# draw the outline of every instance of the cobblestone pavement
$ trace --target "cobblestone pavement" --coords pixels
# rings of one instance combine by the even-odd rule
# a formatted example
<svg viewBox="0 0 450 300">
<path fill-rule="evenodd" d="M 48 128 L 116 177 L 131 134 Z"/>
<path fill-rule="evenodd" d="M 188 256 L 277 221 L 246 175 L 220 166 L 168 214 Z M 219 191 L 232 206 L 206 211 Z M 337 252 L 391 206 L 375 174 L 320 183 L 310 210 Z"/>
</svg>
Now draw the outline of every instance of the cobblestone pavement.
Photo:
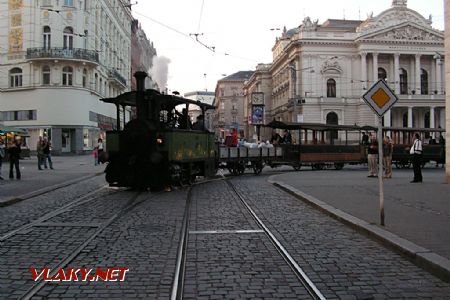
<svg viewBox="0 0 450 300">
<path fill-rule="evenodd" d="M 80 193 L 86 194 L 99 188 L 105 185 L 104 176 L 97 176 L 81 182 L 59 189 L 47 193 L 9 206 L 0 208 L 0 236 L 5 233 L 27 223 L 37 219 L 45 214 L 50 212 L 71 202 L 80 197 Z M 108 193 L 108 191 L 104 191 L 104 193 Z"/>
<path fill-rule="evenodd" d="M 138 197 L 144 201 L 106 228 L 93 242 L 71 262 L 71 266 L 92 268 L 101 267 L 125 267 L 130 269 L 123 282 L 90 282 L 48 283 L 36 296 L 48 299 L 68 298 L 73 299 L 99 298 L 106 299 L 169 299 L 174 275 L 177 251 L 182 221 L 185 207 L 186 191 L 175 191 L 171 193 L 165 193 L 154 196 L 150 194 L 144 194 Z M 96 222 L 98 215 L 93 214 L 89 216 L 85 214 L 86 222 Z"/>
<path fill-rule="evenodd" d="M 327 299 L 450 299 L 450 284 L 441 281 L 398 255 L 266 182 L 267 177 L 250 175 L 231 179 L 262 220 L 272 231 Z M 186 299 L 309 299 L 296 277 L 224 181 L 216 181 L 194 187 L 191 200 L 188 248 L 184 294 Z M 124 282 L 69 282 L 47 283 L 32 299 L 125 299 L 169 299 L 171 291 L 187 193 L 187 188 L 167 193 L 141 193 L 136 200 L 137 205 L 118 217 L 102 231 L 67 264 L 73 268 L 121 267 L 130 268 Z M 25 293 L 33 284 L 29 268 L 53 268 L 84 243 L 108 220 L 122 210 L 134 192 L 122 191 L 73 208 L 0 243 L 0 299 L 16 299 Z M 26 201 L 0 209 L 1 217 L 13 219 L 14 207 L 19 208 L 15 215 L 31 220 L 53 208 L 62 206 L 60 197 L 87 191 L 89 185 L 85 184 L 65 193 L 61 190 L 47 195 L 39 201 Z M 90 184 L 93 190 L 97 186 L 94 179 Z"/>
<path fill-rule="evenodd" d="M 218 181 L 207 184 L 195 189 L 192 194 L 191 215 L 189 230 L 184 295 L 184 299 L 307 299 L 311 298 L 300 284 L 294 273 L 279 254 L 268 238 L 260 229 L 241 203 L 224 181 Z"/>
<path fill-rule="evenodd" d="M 450 299 L 450 284 L 443 282 L 425 271 L 417 267 L 402 257 L 390 251 L 386 248 L 316 210 L 267 183 L 263 183 L 261 177 L 249 176 L 244 176 L 232 180 L 238 189 L 251 204 L 258 215 L 269 227 L 327 299 L 419 299 Z"/>
</svg>

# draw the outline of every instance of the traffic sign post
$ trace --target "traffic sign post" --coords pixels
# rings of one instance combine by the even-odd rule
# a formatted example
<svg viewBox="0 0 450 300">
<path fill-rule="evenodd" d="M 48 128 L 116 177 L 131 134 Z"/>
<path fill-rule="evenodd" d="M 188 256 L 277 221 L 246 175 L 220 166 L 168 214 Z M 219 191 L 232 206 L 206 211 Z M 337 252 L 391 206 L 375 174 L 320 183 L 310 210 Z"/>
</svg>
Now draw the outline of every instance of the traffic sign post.
<svg viewBox="0 0 450 300">
<path fill-rule="evenodd" d="M 378 116 L 378 132 L 377 132 L 379 160 L 378 169 L 379 188 L 380 210 L 380 225 L 385 226 L 384 200 L 383 177 L 383 149 L 382 120 L 383 115 L 393 106 L 398 99 L 396 95 L 393 93 L 384 80 L 380 80 L 372 86 L 363 96 L 363 98 L 365 101 L 373 110 Z"/>
</svg>

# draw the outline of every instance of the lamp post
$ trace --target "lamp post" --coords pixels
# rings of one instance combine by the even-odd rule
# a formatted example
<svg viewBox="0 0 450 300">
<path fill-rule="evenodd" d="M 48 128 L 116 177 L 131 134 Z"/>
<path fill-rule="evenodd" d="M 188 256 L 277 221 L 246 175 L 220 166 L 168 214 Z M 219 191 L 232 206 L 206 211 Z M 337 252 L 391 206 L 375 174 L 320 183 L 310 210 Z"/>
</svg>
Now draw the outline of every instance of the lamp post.
<svg viewBox="0 0 450 300">
<path fill-rule="evenodd" d="M 307 67 L 299 69 L 296 69 L 293 65 L 289 65 L 288 68 L 291 69 L 294 83 L 293 88 L 293 120 L 291 121 L 296 122 L 298 121 L 297 114 L 297 102 L 299 98 L 297 94 L 297 72 L 301 72 L 307 70 L 311 70 L 310 73 L 314 73 L 315 72 L 313 68 L 314 67 Z M 305 97 L 306 97 L 308 93 L 312 93 L 310 92 L 305 92 Z"/>
</svg>

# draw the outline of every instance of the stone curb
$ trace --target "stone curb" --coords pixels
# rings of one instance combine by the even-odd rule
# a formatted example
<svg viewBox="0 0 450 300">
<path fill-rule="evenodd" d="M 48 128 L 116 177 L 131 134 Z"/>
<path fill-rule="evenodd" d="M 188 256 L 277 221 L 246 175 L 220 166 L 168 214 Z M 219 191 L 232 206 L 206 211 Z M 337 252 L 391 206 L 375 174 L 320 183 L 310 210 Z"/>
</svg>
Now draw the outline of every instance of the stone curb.
<svg viewBox="0 0 450 300">
<path fill-rule="evenodd" d="M 45 187 L 41 189 L 25 194 L 17 196 L 15 196 L 3 199 L 0 199 L 0 207 L 5 207 L 31 198 L 34 197 L 44 194 L 48 192 L 56 190 L 67 186 L 73 184 L 104 174 L 104 172 L 99 172 L 94 174 L 85 176 L 57 184 L 50 186 Z"/>
<path fill-rule="evenodd" d="M 287 184 L 273 179 L 274 175 L 268 179 L 268 182 L 278 187 L 299 199 L 351 227 L 361 233 L 382 243 L 382 244 L 399 253 L 415 264 L 436 276 L 445 282 L 450 282 L 450 260 L 438 255 L 427 249 L 417 245 L 386 230 L 375 225 L 369 223 L 342 211 L 330 205 Z"/>
</svg>

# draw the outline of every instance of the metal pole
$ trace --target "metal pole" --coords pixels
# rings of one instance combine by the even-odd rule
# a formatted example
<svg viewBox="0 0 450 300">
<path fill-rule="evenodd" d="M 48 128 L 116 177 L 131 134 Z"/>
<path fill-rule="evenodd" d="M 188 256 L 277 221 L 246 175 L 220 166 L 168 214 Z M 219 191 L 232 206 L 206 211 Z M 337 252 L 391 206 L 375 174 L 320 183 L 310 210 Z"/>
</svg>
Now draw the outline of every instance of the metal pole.
<svg viewBox="0 0 450 300">
<path fill-rule="evenodd" d="M 379 160 L 378 169 L 379 191 L 380 209 L 380 225 L 383 226 L 385 225 L 384 202 L 383 175 L 383 144 L 382 123 L 382 118 L 383 117 L 379 116 L 378 123 L 378 129 L 377 136 L 378 134 L 377 140 L 378 138 L 378 151 L 379 155 L 378 160 Z"/>
</svg>

